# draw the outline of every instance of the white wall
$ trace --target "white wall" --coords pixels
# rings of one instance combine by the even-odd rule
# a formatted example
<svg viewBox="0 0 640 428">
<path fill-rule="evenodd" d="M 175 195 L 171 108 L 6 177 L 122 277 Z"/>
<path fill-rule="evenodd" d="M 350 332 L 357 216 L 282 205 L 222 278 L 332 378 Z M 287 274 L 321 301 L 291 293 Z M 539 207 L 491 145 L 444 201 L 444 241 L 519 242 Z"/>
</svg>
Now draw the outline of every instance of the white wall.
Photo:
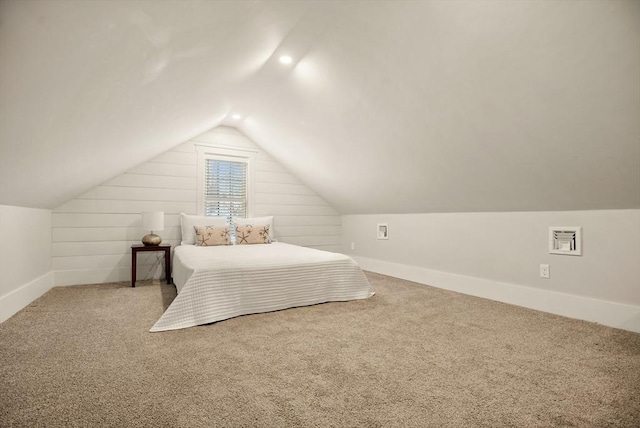
<svg viewBox="0 0 640 428">
<path fill-rule="evenodd" d="M 578 318 L 586 319 L 640 332 L 640 210 L 605 210 L 601 211 L 533 212 L 372 215 L 343 215 L 343 251 L 351 255 L 367 269 L 432 285 Z M 548 253 L 548 226 L 583 226 L 583 256 L 552 255 Z M 389 240 L 376 240 L 377 223 L 389 223 Z M 539 264 L 550 264 L 550 279 L 539 278 Z M 356 250 L 350 249 L 353 241 Z"/>
<path fill-rule="evenodd" d="M 146 232 L 140 229 L 140 212 L 157 210 L 165 212 L 165 230 L 159 233 L 164 242 L 176 245 L 180 242 L 180 213 L 196 214 L 197 158 L 195 144 L 208 144 L 257 150 L 254 189 L 253 216 L 274 215 L 274 230 L 276 238 L 283 242 L 333 251 L 341 251 L 341 216 L 322 199 L 247 138 L 233 128 L 218 127 L 176 147 L 124 173 L 55 209 L 53 215 L 53 264 L 56 285 L 63 285 L 130 280 L 130 246 L 138 242 Z M 138 254 L 138 279 L 160 277 L 163 273 L 162 253 Z"/>
<path fill-rule="evenodd" d="M 6 319 L 51 288 L 53 284 L 53 276 L 51 270 L 51 235 L 52 215 L 50 210 L 28 208 L 0 205 L 0 323 Z"/>
</svg>

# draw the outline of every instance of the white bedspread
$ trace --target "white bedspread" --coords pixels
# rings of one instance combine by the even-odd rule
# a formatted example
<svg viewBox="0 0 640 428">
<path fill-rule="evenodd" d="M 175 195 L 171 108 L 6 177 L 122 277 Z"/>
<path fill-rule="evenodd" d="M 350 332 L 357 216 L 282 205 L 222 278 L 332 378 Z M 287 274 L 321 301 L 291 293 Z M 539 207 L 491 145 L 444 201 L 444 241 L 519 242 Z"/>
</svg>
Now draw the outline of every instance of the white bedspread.
<svg viewBox="0 0 640 428">
<path fill-rule="evenodd" d="M 177 284 L 178 294 L 166 311 L 150 330 L 151 332 L 179 329 L 223 320 L 241 315 L 266 312 L 333 301 L 346 301 L 371 297 L 374 293 L 359 266 L 349 257 L 342 254 L 328 252 L 281 243 L 261 245 L 245 245 L 206 247 L 192 246 L 177 246 L 174 255 L 174 280 Z"/>
</svg>

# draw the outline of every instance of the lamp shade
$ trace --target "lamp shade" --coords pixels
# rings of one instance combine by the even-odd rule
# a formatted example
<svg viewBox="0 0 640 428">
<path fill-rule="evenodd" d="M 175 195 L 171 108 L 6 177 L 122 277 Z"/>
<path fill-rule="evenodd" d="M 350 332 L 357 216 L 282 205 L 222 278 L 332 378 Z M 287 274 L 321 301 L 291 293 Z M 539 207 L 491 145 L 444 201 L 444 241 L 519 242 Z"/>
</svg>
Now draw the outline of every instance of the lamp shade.
<svg viewBox="0 0 640 428">
<path fill-rule="evenodd" d="M 160 231 L 164 229 L 164 212 L 142 212 L 142 226 L 143 230 L 156 231 Z"/>
</svg>

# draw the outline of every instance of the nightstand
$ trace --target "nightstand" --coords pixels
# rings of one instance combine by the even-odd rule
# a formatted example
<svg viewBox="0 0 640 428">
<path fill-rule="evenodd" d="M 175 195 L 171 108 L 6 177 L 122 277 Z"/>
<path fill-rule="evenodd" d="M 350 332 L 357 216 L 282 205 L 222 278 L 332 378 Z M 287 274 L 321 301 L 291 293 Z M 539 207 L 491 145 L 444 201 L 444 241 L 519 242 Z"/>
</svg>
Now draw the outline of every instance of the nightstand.
<svg viewBox="0 0 640 428">
<path fill-rule="evenodd" d="M 171 244 L 162 244 L 154 246 L 145 246 L 141 244 L 136 244 L 131 246 L 132 254 L 132 269 L 131 286 L 135 288 L 136 276 L 136 272 L 137 252 L 164 251 L 165 263 L 165 272 L 167 284 L 171 284 L 172 282 L 170 269 L 171 263 Z"/>
</svg>

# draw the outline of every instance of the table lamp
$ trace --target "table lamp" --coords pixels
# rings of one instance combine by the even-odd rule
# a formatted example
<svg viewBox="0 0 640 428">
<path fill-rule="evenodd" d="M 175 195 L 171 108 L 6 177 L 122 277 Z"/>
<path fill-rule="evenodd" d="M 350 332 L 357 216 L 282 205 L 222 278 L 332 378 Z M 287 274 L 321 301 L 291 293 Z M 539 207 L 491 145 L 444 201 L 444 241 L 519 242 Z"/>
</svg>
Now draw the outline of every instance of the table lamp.
<svg viewBox="0 0 640 428">
<path fill-rule="evenodd" d="M 142 225 L 143 229 L 151 231 L 151 233 L 146 235 L 142 238 L 142 243 L 146 246 L 158 246 L 162 241 L 161 237 L 153 233 L 153 231 L 160 231 L 164 229 L 164 212 L 142 212 Z"/>
</svg>

